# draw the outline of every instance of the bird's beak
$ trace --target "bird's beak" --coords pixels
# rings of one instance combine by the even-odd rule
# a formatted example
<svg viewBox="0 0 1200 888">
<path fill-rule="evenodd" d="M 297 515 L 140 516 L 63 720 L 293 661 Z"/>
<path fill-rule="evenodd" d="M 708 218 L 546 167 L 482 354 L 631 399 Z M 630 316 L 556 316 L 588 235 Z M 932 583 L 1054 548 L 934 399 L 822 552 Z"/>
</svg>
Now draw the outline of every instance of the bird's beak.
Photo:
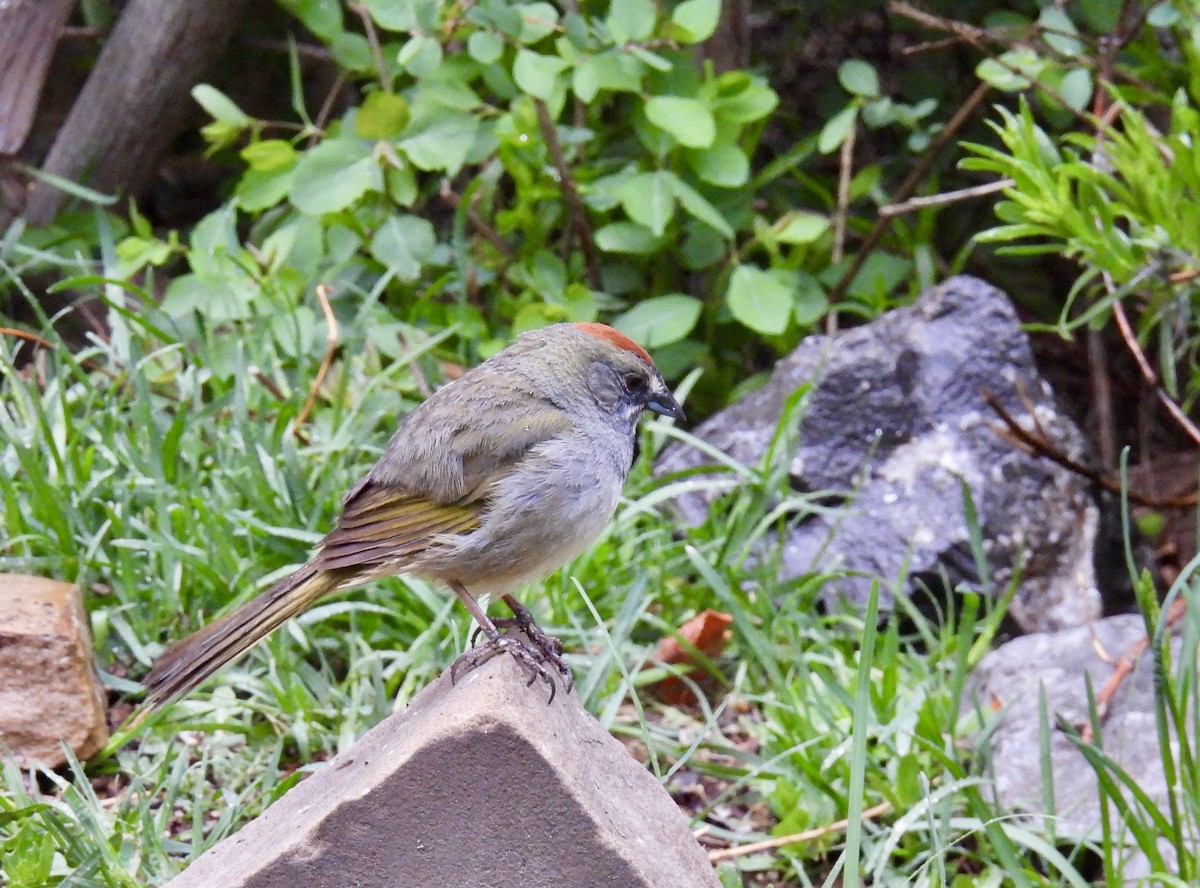
<svg viewBox="0 0 1200 888">
<path fill-rule="evenodd" d="M 645 405 L 646 408 L 659 415 L 670 417 L 683 422 L 686 417 L 683 409 L 670 391 L 665 385 L 653 388 Z"/>
</svg>

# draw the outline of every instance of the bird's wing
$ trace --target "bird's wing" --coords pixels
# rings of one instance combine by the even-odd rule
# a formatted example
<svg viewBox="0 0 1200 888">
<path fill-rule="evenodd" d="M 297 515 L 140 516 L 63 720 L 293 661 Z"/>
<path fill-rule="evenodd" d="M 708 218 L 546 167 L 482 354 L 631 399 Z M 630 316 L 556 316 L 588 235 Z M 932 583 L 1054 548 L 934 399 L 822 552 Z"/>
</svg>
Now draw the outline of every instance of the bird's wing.
<svg viewBox="0 0 1200 888">
<path fill-rule="evenodd" d="M 442 504 L 389 487 L 373 484 L 368 481 L 345 506 L 336 526 L 323 540 L 317 562 L 321 570 L 353 568 L 369 572 L 373 567 L 407 560 L 424 549 L 432 537 L 442 534 L 466 533 L 476 528 L 479 522 L 478 503 L 460 503 Z"/>
<path fill-rule="evenodd" d="M 321 569 L 355 568 L 369 571 L 374 566 L 407 561 L 421 552 L 437 535 L 469 533 L 477 528 L 491 488 L 514 469 L 532 449 L 570 429 L 570 422 L 560 410 L 551 407 L 517 419 L 510 414 L 495 423 L 479 424 L 478 417 L 471 417 L 453 432 L 432 460 L 440 470 L 431 475 L 428 464 L 418 464 L 405 452 L 403 461 L 392 459 L 386 474 L 373 470 L 348 495 L 335 528 L 324 538 L 318 560 Z"/>
</svg>

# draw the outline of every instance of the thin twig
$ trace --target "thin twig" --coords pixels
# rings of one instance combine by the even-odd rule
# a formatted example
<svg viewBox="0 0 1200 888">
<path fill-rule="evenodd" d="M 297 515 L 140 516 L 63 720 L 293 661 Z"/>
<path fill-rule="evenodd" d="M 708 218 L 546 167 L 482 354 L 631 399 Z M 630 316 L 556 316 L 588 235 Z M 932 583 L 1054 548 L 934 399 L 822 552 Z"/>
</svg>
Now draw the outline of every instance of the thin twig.
<svg viewBox="0 0 1200 888">
<path fill-rule="evenodd" d="M 13 328 L 4 327 L 0 327 L 0 335 L 6 335 L 31 342 L 47 350 L 54 350 L 54 345 L 48 340 L 35 334 Z"/>
<path fill-rule="evenodd" d="M 302 437 L 301 426 L 305 423 L 315 404 L 321 386 L 336 354 L 339 338 L 338 325 L 328 298 L 332 288 L 327 284 L 319 284 L 316 288 L 316 294 L 321 305 L 327 325 L 327 350 L 311 387 L 307 398 L 293 426 L 293 432 L 296 437 Z"/>
<path fill-rule="evenodd" d="M 1102 726 L 1109 713 L 1112 701 L 1124 680 L 1132 673 L 1138 662 L 1149 648 L 1150 638 L 1148 634 L 1141 637 L 1128 648 L 1123 655 L 1114 662 L 1106 653 L 1098 649 L 1097 653 L 1113 666 L 1113 671 L 1096 696 L 1096 711 L 1099 722 Z M 1171 603 L 1166 616 L 1166 625 L 1168 629 L 1173 629 L 1182 621 L 1187 612 L 1187 600 L 1180 596 Z M 1090 719 L 1079 727 L 1082 739 L 1090 744 L 1094 738 L 1093 726 Z"/>
<path fill-rule="evenodd" d="M 487 240 L 510 262 L 515 261 L 516 257 L 515 251 L 491 225 L 475 210 L 473 206 L 469 206 L 467 210 L 468 220 L 476 231 Z M 452 207 L 457 209 L 462 202 L 462 197 L 453 190 L 449 180 L 444 180 L 440 189 L 439 196 Z"/>
<path fill-rule="evenodd" d="M 1106 474 L 1076 461 L 1057 448 L 1040 429 L 1032 431 L 1022 426 L 991 392 L 984 390 L 981 394 L 982 398 L 1003 422 L 1011 440 L 1032 456 L 1045 458 L 1113 493 L 1120 493 L 1122 488 L 1119 482 Z M 1125 494 L 1132 503 L 1153 508 L 1182 508 L 1195 506 L 1198 501 L 1197 494 L 1193 493 L 1182 496 L 1157 499 L 1145 496 L 1128 489 Z"/>
<path fill-rule="evenodd" d="M 14 328 L 0 327 L 0 335 L 5 335 L 33 343 L 45 351 L 53 351 L 57 348 L 54 343 L 36 334 Z M 120 377 L 118 373 L 103 366 L 90 357 L 79 360 L 80 366 L 87 370 L 99 373 L 112 380 L 116 380 Z"/>
<path fill-rule="evenodd" d="M 1161 386 L 1157 375 L 1151 366 L 1136 338 L 1124 309 L 1122 302 L 1118 299 L 1112 303 L 1113 315 L 1123 339 L 1133 355 L 1146 384 L 1154 388 L 1157 399 L 1196 445 L 1200 445 L 1200 430 L 1182 410 Z"/>
<path fill-rule="evenodd" d="M 538 97 L 535 102 L 540 128 L 558 173 L 559 181 L 568 209 L 570 224 L 579 238 L 584 255 L 589 282 L 593 290 L 600 290 L 602 286 L 599 262 L 590 225 L 573 176 L 558 138 L 556 126 L 544 101 Z"/>
<path fill-rule="evenodd" d="M 332 113 L 335 100 L 346 84 L 345 72 L 339 70 L 332 86 L 326 96 L 313 123 L 314 127 L 319 131 L 324 130 Z M 315 144 L 316 132 L 310 138 L 309 145 Z"/>
<path fill-rule="evenodd" d="M 377 71 L 381 87 L 385 91 L 391 92 L 392 81 L 385 62 L 378 34 L 369 10 L 364 3 L 355 2 L 350 4 L 350 8 L 359 16 L 363 23 L 366 38 L 368 42 Z"/>
<path fill-rule="evenodd" d="M 413 348 L 401 327 L 396 334 L 398 340 L 404 352 L 404 359 L 416 386 L 423 398 L 428 399 L 433 393 L 433 388 L 426 377 L 416 359 L 412 356 Z"/>
<path fill-rule="evenodd" d="M 979 47 L 986 41 L 993 38 L 986 29 L 960 21 L 941 17 L 921 9 L 901 0 L 895 0 L 887 5 L 888 12 L 908 18 L 917 23 L 932 30 L 946 31 L 958 39 Z"/>
<path fill-rule="evenodd" d="M 813 841 L 835 832 L 842 831 L 848 827 L 850 820 L 844 819 L 823 826 L 796 833 L 738 846 L 709 851 L 709 859 L 711 863 L 733 858 L 776 849 L 790 844 Z M 865 822 L 892 810 L 892 802 L 885 801 L 863 811 L 860 819 Z"/>
<path fill-rule="evenodd" d="M 849 213 L 850 188 L 853 166 L 853 156 L 857 133 L 857 117 L 842 143 L 839 155 L 839 169 L 837 191 L 837 202 L 834 217 L 834 237 L 831 260 L 834 265 L 840 263 L 844 257 L 845 247 L 846 227 Z M 825 317 L 826 334 L 831 335 L 838 331 L 838 318 L 836 310 L 830 310 Z M 836 300 L 831 300 L 831 304 L 836 304 Z"/>
<path fill-rule="evenodd" d="M 967 121 L 991 90 L 991 85 L 981 81 L 944 127 L 935 136 L 909 175 L 895 191 L 893 203 L 902 202 L 908 199 L 933 166 L 941 152 L 956 136 L 958 131 Z M 869 233 L 857 250 L 852 261 L 830 293 L 829 300 L 832 305 L 841 300 L 850 284 L 891 223 L 891 217 L 884 217 L 880 215 Z"/>
<path fill-rule="evenodd" d="M 1116 444 L 1115 440 L 1112 395 L 1107 356 L 1104 346 L 1103 331 L 1089 327 L 1086 334 L 1086 341 L 1089 374 L 1091 378 L 1092 393 L 1096 411 L 1096 423 L 1098 447 L 1101 465 L 1107 470 L 1111 470 L 1116 464 Z"/>
<path fill-rule="evenodd" d="M 1008 178 L 1004 178 L 991 182 L 937 194 L 910 198 L 902 202 L 889 204 L 879 208 L 878 213 L 880 217 L 888 218 L 924 209 L 943 206 L 993 194 L 1016 185 L 1015 180 Z"/>
<path fill-rule="evenodd" d="M 258 367 L 254 365 L 250 365 L 247 369 L 250 375 L 257 381 L 273 396 L 278 400 L 282 401 L 286 401 L 287 397 L 277 383 Z"/>
</svg>

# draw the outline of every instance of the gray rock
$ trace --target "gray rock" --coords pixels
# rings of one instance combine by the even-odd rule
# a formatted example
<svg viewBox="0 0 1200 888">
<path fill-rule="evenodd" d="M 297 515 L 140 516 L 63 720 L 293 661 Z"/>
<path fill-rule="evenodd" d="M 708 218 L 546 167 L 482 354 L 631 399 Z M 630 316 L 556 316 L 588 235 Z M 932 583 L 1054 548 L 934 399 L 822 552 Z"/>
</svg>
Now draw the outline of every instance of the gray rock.
<svg viewBox="0 0 1200 888">
<path fill-rule="evenodd" d="M 861 609 L 874 579 L 880 582 L 880 607 L 890 607 L 896 594 L 911 594 L 919 583 L 977 583 L 962 490 L 968 487 L 979 519 L 990 575 L 1000 589 L 1016 575 L 1021 581 L 1009 613 L 1028 631 L 1080 625 L 1101 613 L 1091 560 L 1099 513 L 1082 479 L 1051 462 L 1026 455 L 998 433 L 1000 421 L 982 398 L 986 389 L 1028 427 L 1035 421 L 1061 450 L 1080 460 L 1085 447 L 1081 433 L 1056 407 L 1050 388 L 1036 373 L 1027 339 L 1005 294 L 977 279 L 959 276 L 923 294 L 913 305 L 887 313 L 870 324 L 828 336 L 811 336 L 779 363 L 767 384 L 700 425 L 694 434 L 743 463 L 756 466 L 766 453 L 788 400 L 802 385 L 813 385 L 800 409 L 799 433 L 789 469 L 792 488 L 837 497 L 845 503 L 808 514 L 789 531 L 782 554 L 781 579 L 817 572 L 837 574 L 825 587 L 826 604 L 841 596 Z M 661 475 L 712 463 L 699 449 L 678 443 L 665 450 L 655 470 Z M 685 521 L 696 525 L 705 519 L 712 497 L 693 493 L 674 500 Z"/>
<path fill-rule="evenodd" d="M 1097 775 L 1067 734 L 1055 728 L 1056 717 L 1078 727 L 1089 721 L 1085 675 L 1098 694 L 1115 669 L 1100 653 L 1115 661 L 1146 635 L 1141 616 L 1123 615 L 1100 620 L 1090 627 L 1027 635 L 1008 642 L 982 659 L 965 687 L 965 703 L 986 715 L 998 712 L 999 723 L 986 733 L 988 768 L 995 800 L 1008 809 L 1028 814 L 1036 820 L 1052 812 L 1056 834 L 1067 839 L 1099 835 L 1100 813 Z M 1163 811 L 1167 810 L 1167 787 L 1158 746 L 1152 667 L 1149 654 L 1142 656 L 1111 702 L 1100 736 L 1104 750 Z M 1044 807 L 1039 692 L 1044 692 L 1050 727 L 1050 760 L 1054 807 L 1049 813 Z M 1127 849 L 1123 876 L 1127 879 L 1149 874 L 1148 858 L 1135 849 Z M 1165 841 L 1159 846 L 1169 864 L 1175 857 Z M 1115 807 L 1109 804 L 1113 823 L 1120 823 Z M 1176 663 L 1181 645 L 1177 637 L 1173 641 Z M 1178 764 L 1178 743 L 1171 740 Z"/>
<path fill-rule="evenodd" d="M 0 757 L 10 753 L 21 767 L 58 767 L 67 761 L 61 743 L 65 742 L 81 760 L 90 757 L 107 744 L 106 695 L 95 670 L 89 620 L 77 586 L 35 576 L 0 574 Z"/>
<path fill-rule="evenodd" d="M 210 849 L 168 885 L 172 888 L 366 888 L 370 886 L 485 888 L 545 888 L 570 885 L 585 888 L 719 888 L 706 854 L 689 833 L 688 823 L 661 785 L 572 696 L 560 692 L 549 706 L 544 685 L 526 686 L 527 675 L 510 657 L 502 655 L 463 677 L 452 687 L 446 675 L 422 692 L 405 711 L 391 716 L 233 836 Z"/>
</svg>

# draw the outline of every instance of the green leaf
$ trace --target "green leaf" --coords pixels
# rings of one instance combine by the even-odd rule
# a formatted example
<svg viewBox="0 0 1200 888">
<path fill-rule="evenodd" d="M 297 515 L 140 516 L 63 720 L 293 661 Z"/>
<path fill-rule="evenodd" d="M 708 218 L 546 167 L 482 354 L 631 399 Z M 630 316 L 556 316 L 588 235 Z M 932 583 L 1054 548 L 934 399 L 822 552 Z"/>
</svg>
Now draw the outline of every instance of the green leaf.
<svg viewBox="0 0 1200 888">
<path fill-rule="evenodd" d="M 261 171 L 272 171 L 287 167 L 296 162 L 297 153 L 292 145 L 285 140 L 273 139 L 259 141 L 246 146 L 240 153 L 251 169 Z"/>
<path fill-rule="evenodd" d="M 615 319 L 613 324 L 616 329 L 647 348 L 658 348 L 684 339 L 694 328 L 700 316 L 702 305 L 699 299 L 684 294 L 669 294 L 644 300 Z"/>
<path fill-rule="evenodd" d="M 780 227 L 775 236 L 780 241 L 793 244 L 805 244 L 814 242 L 829 229 L 830 223 L 828 218 L 819 214 L 800 211 L 788 215 L 786 222 Z"/>
<path fill-rule="evenodd" d="M 295 181 L 295 164 L 285 168 L 268 171 L 250 169 L 240 179 L 234 191 L 234 197 L 239 207 L 248 212 L 258 212 L 277 205 L 287 197 Z"/>
<path fill-rule="evenodd" d="M 318 215 L 343 209 L 351 205 L 369 191 L 382 190 L 382 172 L 371 154 L 371 146 L 357 139 L 332 139 L 324 142 L 306 152 L 297 163 L 294 182 L 290 194 L 291 202 L 302 212 Z"/>
<path fill-rule="evenodd" d="M 739 265 L 732 273 L 726 295 L 726 301 L 734 317 L 744 325 L 757 332 L 768 335 L 779 335 L 786 331 L 794 309 L 793 291 L 776 273 L 749 265 Z"/>
<path fill-rule="evenodd" d="M 826 292 L 816 277 L 798 270 L 795 274 L 796 282 L 795 305 L 795 316 L 798 323 L 802 325 L 811 325 L 821 318 L 828 312 L 829 304 Z"/>
<path fill-rule="evenodd" d="M 1032 49 L 1020 47 L 1004 53 L 997 59 L 985 59 L 977 65 L 975 70 L 977 76 L 997 89 L 1006 92 L 1017 92 L 1028 88 L 1041 73 L 1046 63 Z"/>
<path fill-rule="evenodd" d="M 230 99 L 217 89 L 207 84 L 199 84 L 192 89 L 191 95 L 215 121 L 229 126 L 241 128 L 247 127 L 254 123 L 253 119 L 244 112 Z"/>
<path fill-rule="evenodd" d="M 642 255 L 650 255 L 662 247 L 663 241 L 661 237 L 656 237 L 648 228 L 634 222 L 622 222 L 618 221 L 604 226 L 595 232 L 595 243 L 603 252 Z"/>
<path fill-rule="evenodd" d="M 668 173 L 676 196 L 685 211 L 697 219 L 719 232 L 728 239 L 733 239 L 734 231 L 727 221 L 713 205 L 697 191 L 674 174 Z"/>
<path fill-rule="evenodd" d="M 422 34 L 415 34 L 402 46 L 397 56 L 398 63 L 415 77 L 422 77 L 430 74 L 441 65 L 443 57 L 442 46 L 438 40 L 430 36 Z"/>
<path fill-rule="evenodd" d="M 504 47 L 504 41 L 492 31 L 480 30 L 471 34 L 467 46 L 469 55 L 478 62 L 485 65 L 493 64 L 501 58 Z"/>
<path fill-rule="evenodd" d="M 419 278 L 423 264 L 428 261 L 435 247 L 436 239 L 433 227 L 427 220 L 411 215 L 397 214 L 388 219 L 375 233 L 370 246 L 371 255 L 386 266 L 402 281 L 412 281 Z"/>
<path fill-rule="evenodd" d="M 634 175 L 625 182 L 621 189 L 621 202 L 630 218 L 644 226 L 657 236 L 661 236 L 673 216 L 675 209 L 675 199 L 674 176 L 665 170 Z"/>
<path fill-rule="evenodd" d="M 869 255 L 847 288 L 847 295 L 860 299 L 870 299 L 881 293 L 886 295 L 910 277 L 912 270 L 912 263 L 908 259 L 875 250 Z"/>
<path fill-rule="evenodd" d="M 402 32 L 421 31 L 432 32 L 438 23 L 440 0 L 365 0 L 365 4 L 373 19 L 382 27 L 389 30 Z"/>
<path fill-rule="evenodd" d="M 339 65 L 351 71 L 374 74 L 375 70 L 375 62 L 370 45 L 366 38 L 359 34 L 350 32 L 342 32 L 335 36 L 329 44 L 329 49 L 334 60 Z"/>
<path fill-rule="evenodd" d="M 1073 21 L 1063 10 L 1054 5 L 1048 5 L 1041 10 L 1037 22 L 1043 30 L 1042 37 L 1046 44 L 1058 53 L 1071 58 L 1078 58 L 1083 53 L 1083 45 L 1078 36 L 1078 31 Z"/>
<path fill-rule="evenodd" d="M 557 86 L 558 76 L 569 64 L 560 57 L 544 55 L 522 48 L 517 54 L 513 67 L 513 78 L 519 88 L 528 94 L 548 101 L 553 95 Z"/>
<path fill-rule="evenodd" d="M 819 151 L 825 155 L 839 149 L 848 137 L 856 124 L 858 111 L 857 105 L 851 104 L 828 120 L 819 134 L 817 145 Z"/>
<path fill-rule="evenodd" d="M 533 44 L 556 31 L 558 24 L 558 11 L 550 4 L 543 1 L 518 6 L 522 21 L 519 37 L 520 42 L 524 44 Z"/>
<path fill-rule="evenodd" d="M 442 112 L 410 125 L 409 135 L 399 142 L 399 146 L 417 168 L 425 171 L 442 170 L 454 174 L 462 167 L 479 134 L 479 121 L 471 114 Z"/>
<path fill-rule="evenodd" d="M 657 127 L 669 133 L 682 145 L 694 148 L 706 148 L 712 145 L 716 134 L 715 121 L 707 105 L 697 99 L 673 96 L 654 96 L 645 103 L 645 112 L 648 120 Z"/>
<path fill-rule="evenodd" d="M 671 17 L 672 22 L 687 32 L 687 39 L 681 38 L 684 42 L 699 43 L 709 38 L 715 31 L 719 21 L 721 9 L 721 0 L 685 0 L 673 9 Z"/>
<path fill-rule="evenodd" d="M 734 144 L 716 144 L 706 149 L 692 149 L 687 152 L 686 157 L 689 165 L 701 179 L 713 185 L 724 188 L 735 188 L 744 185 L 749 179 L 750 165 L 745 153 Z"/>
<path fill-rule="evenodd" d="M 1093 93 L 1093 83 L 1091 73 L 1087 68 L 1080 67 L 1069 70 L 1064 73 L 1058 86 L 1058 92 L 1068 106 L 1078 111 L 1082 111 L 1087 108 Z"/>
<path fill-rule="evenodd" d="M 645 68 L 642 62 L 630 55 L 616 50 L 610 50 L 593 56 L 584 56 L 580 58 L 573 73 L 572 87 L 578 97 L 585 102 L 591 102 L 600 90 L 639 92 Z"/>
<path fill-rule="evenodd" d="M 616 44 L 620 45 L 635 41 L 643 41 L 652 36 L 656 19 L 656 9 L 653 0 L 612 0 L 609 13 L 605 23 Z"/>
<path fill-rule="evenodd" d="M 342 5 L 338 0 L 281 0 L 280 5 L 297 18 L 314 34 L 328 41 L 343 32 Z"/>
<path fill-rule="evenodd" d="M 766 117 L 774 110 L 778 103 L 778 96 L 773 89 L 761 83 L 754 81 L 744 75 L 744 83 L 740 89 L 729 93 L 721 92 L 713 104 L 713 111 L 719 119 L 733 123 L 747 123 L 756 121 Z M 722 81 L 730 75 L 722 75 Z"/>
<path fill-rule="evenodd" d="M 869 98 L 880 96 L 880 86 L 878 76 L 873 66 L 867 62 L 856 59 L 850 59 L 840 65 L 838 71 L 838 78 L 843 87 L 853 95 Z"/>
<path fill-rule="evenodd" d="M 399 135 L 407 125 L 410 117 L 409 103 L 403 96 L 378 90 L 367 94 L 355 117 L 355 132 L 359 137 L 372 140 L 387 139 Z"/>
</svg>

